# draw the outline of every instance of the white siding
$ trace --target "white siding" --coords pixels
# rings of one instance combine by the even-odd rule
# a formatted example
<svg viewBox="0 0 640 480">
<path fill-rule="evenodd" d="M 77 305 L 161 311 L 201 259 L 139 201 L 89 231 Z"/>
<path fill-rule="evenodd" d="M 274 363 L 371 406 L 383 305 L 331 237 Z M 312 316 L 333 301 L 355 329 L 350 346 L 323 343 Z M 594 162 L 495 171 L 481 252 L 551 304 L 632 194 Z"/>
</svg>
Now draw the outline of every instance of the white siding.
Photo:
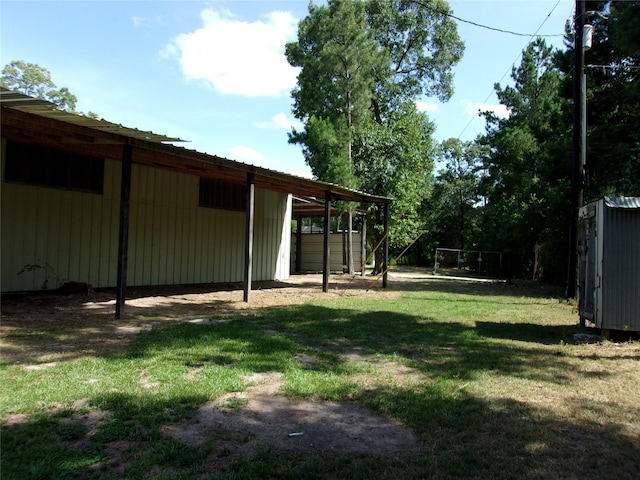
<svg viewBox="0 0 640 480">
<path fill-rule="evenodd" d="M 4 182 L 5 141 L 2 145 L 2 170 L 3 174 L 1 215 L 2 221 L 1 243 L 2 291 L 14 291 L 52 289 L 68 281 L 86 282 L 96 286 L 115 285 L 117 271 L 117 250 L 119 187 L 113 175 L 119 171 L 119 163 L 105 161 L 105 187 L 103 195 L 24 185 Z"/>
<path fill-rule="evenodd" d="M 105 166 L 104 194 L 100 195 L 9 183 L 2 182 L 1 289 L 5 292 L 55 288 L 67 281 L 87 282 L 96 287 L 116 286 L 117 277 L 120 180 L 120 162 L 106 160 Z M 199 283 L 236 282 L 244 278 L 245 212 L 198 207 L 198 177 L 133 164 L 132 175 L 128 268 L 127 285 L 153 285 Z M 253 280 L 287 279 L 289 274 L 291 199 L 287 194 L 257 189 L 254 231 Z M 4 176 L 5 143 L 3 139 L 2 146 L 2 171 Z M 30 265 L 37 267 L 23 273 Z"/>
<path fill-rule="evenodd" d="M 320 272 L 323 270 L 324 246 L 324 234 L 301 234 L 302 241 L 301 252 L 301 271 L 312 272 Z M 342 233 L 330 233 L 330 271 L 343 272 L 343 256 Z M 354 268 L 358 270 L 364 260 L 361 254 L 361 234 L 353 232 L 353 248 Z M 295 271 L 295 259 L 298 251 L 296 237 L 294 233 L 291 237 L 292 246 L 291 249 L 291 270 Z"/>
<path fill-rule="evenodd" d="M 253 255 L 253 280 L 266 279 L 272 280 L 276 279 L 283 280 L 289 277 L 289 266 L 291 211 L 291 199 L 289 195 L 278 192 L 256 189 L 256 206 L 254 228 Z"/>
</svg>

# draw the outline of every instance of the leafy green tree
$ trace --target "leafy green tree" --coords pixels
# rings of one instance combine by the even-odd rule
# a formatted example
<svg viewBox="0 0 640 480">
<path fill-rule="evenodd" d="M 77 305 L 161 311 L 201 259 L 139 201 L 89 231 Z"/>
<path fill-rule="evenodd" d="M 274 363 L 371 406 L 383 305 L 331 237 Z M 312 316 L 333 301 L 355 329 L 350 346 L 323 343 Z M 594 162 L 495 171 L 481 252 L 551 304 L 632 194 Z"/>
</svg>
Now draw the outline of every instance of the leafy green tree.
<svg viewBox="0 0 640 480">
<path fill-rule="evenodd" d="M 363 190 L 371 192 L 382 192 L 395 199 L 391 205 L 390 216 L 394 219 L 394 230 L 390 235 L 390 250 L 397 253 L 409 244 L 423 227 L 423 223 L 418 211 L 421 202 L 430 189 L 433 166 L 434 144 L 432 137 L 435 127 L 425 114 L 418 112 L 413 102 L 405 102 L 400 110 L 393 112 L 387 121 L 381 125 L 371 119 L 357 131 L 354 154 L 356 173 L 361 180 Z M 374 220 L 376 245 L 382 236 L 383 212 L 377 207 L 371 207 L 368 214 Z M 376 255 L 376 266 L 382 266 L 382 250 L 377 250 Z"/>
<path fill-rule="evenodd" d="M 449 100 L 453 93 L 453 75 L 450 69 L 463 57 L 464 45 L 458 36 L 456 23 L 447 16 L 451 11 L 449 5 L 443 0 L 422 1 L 414 0 L 369 0 L 366 4 L 367 18 L 377 44 L 388 54 L 388 61 L 382 69 L 377 69 L 375 102 L 373 106 L 377 122 L 381 122 L 380 114 L 384 114 L 385 110 L 396 108 L 407 98 L 418 98 L 422 96 L 435 97 L 443 101 Z"/>
<path fill-rule="evenodd" d="M 370 104 L 373 84 L 373 71 L 381 58 L 367 28 L 363 3 L 349 0 L 333 0 L 326 6 L 316 7 L 310 4 L 308 16 L 299 23 L 298 42 L 292 42 L 286 45 L 286 54 L 291 65 L 301 67 L 297 86 L 292 93 L 295 115 L 302 120 L 306 120 L 304 130 L 291 132 L 290 142 L 302 144 L 305 158 L 313 173 L 319 179 L 353 188 L 359 188 L 353 165 L 353 132 L 366 116 Z M 348 272 L 353 272 L 352 238 L 351 231 L 353 207 L 340 204 L 341 209 L 347 213 L 346 228 L 348 235 L 346 244 Z"/>
<path fill-rule="evenodd" d="M 58 88 L 51 79 L 51 74 L 47 69 L 35 64 L 20 60 L 9 62 L 2 70 L 2 75 L 0 82 L 3 87 L 31 96 L 52 102 L 59 108 L 70 112 L 74 112 L 76 107 L 77 99 L 66 87 Z"/>
<path fill-rule="evenodd" d="M 484 148 L 476 143 L 450 138 L 438 146 L 436 158 L 442 167 L 436 176 L 434 186 L 430 195 L 423 205 L 423 213 L 427 219 L 429 233 L 427 237 L 435 240 L 436 246 L 452 247 L 467 250 L 472 249 L 478 213 L 480 173 L 483 163 Z"/>
<path fill-rule="evenodd" d="M 416 2 L 401 0 L 329 0 L 327 5 L 309 7 L 309 15 L 299 23 L 298 41 L 287 44 L 286 53 L 290 64 L 301 68 L 297 86 L 292 93 L 294 101 L 294 115 L 304 123 L 304 130 L 291 132 L 290 142 L 302 145 L 305 158 L 317 178 L 368 191 L 373 194 L 394 196 L 396 205 L 413 202 L 413 211 L 421 201 L 413 196 L 427 191 L 423 188 L 410 190 L 398 188 L 389 181 L 378 181 L 384 177 L 388 179 L 415 176 L 414 183 L 422 184 L 428 171 L 418 169 L 395 172 L 404 163 L 411 164 L 410 160 L 393 158 L 385 152 L 372 151 L 364 140 L 389 146 L 389 133 L 401 131 L 392 124 L 407 114 L 411 117 L 409 123 L 424 127 L 423 134 L 431 135 L 433 129 L 429 122 L 406 106 L 422 95 L 436 95 L 446 100 L 451 94 L 450 68 L 461 58 L 463 46 L 457 35 L 456 24 L 447 17 L 448 5 L 443 1 L 431 2 L 439 8 L 431 10 Z M 422 153 L 430 166 L 432 149 L 430 144 Z M 396 138 L 396 147 L 416 135 Z M 394 147 L 386 150 L 404 156 L 404 150 Z M 414 228 L 397 237 L 410 237 L 418 230 Z"/>
<path fill-rule="evenodd" d="M 353 174 L 352 157 L 352 134 L 354 126 L 360 124 L 365 117 L 369 106 L 372 89 L 372 70 L 380 58 L 366 26 L 363 3 L 349 0 L 331 0 L 327 6 L 309 6 L 309 15 L 300 22 L 298 30 L 298 41 L 286 44 L 286 55 L 291 65 L 302 68 L 298 77 L 298 85 L 292 92 L 295 116 L 306 123 L 303 131 L 293 131 L 290 136 L 290 142 L 304 145 L 305 158 L 315 176 L 323 180 L 342 184 L 349 187 L 358 188 L 357 181 Z M 328 142 L 326 146 L 317 140 L 325 138 Z"/>
<path fill-rule="evenodd" d="M 592 48 L 585 52 L 585 69 L 587 81 L 587 181 L 584 194 L 585 202 L 596 200 L 604 196 L 640 196 L 640 69 L 640 1 L 614 1 L 610 2 L 594 2 L 589 5 L 589 11 L 605 12 L 601 15 L 597 14 L 588 17 L 594 28 Z"/>
<path fill-rule="evenodd" d="M 488 122 L 486 135 L 481 141 L 490 149 L 484 167 L 485 174 L 481 187 L 481 194 L 487 200 L 482 212 L 482 227 L 476 242 L 482 249 L 503 251 L 518 255 L 524 272 L 534 273 L 537 252 L 544 251 L 550 262 L 543 268 L 547 279 L 560 281 L 566 274 L 565 252 L 569 221 L 569 176 L 571 161 L 571 140 L 569 103 L 560 96 L 561 74 L 554 65 L 554 52 L 543 39 L 536 39 L 525 49 L 520 65 L 512 71 L 513 86 L 502 87 L 497 83 L 495 89 L 500 102 L 508 108 L 508 118 L 499 118 L 490 113 L 484 114 Z"/>
</svg>

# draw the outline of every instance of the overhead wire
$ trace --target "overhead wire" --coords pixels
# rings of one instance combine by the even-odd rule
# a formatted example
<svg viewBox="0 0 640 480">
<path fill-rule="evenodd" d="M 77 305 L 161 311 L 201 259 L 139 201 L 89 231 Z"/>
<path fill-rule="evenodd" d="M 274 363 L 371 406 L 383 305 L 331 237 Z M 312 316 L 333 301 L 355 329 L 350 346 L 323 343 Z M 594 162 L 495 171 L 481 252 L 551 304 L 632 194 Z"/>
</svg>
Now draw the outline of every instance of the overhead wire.
<svg viewBox="0 0 640 480">
<path fill-rule="evenodd" d="M 557 1 L 551 10 L 533 34 L 529 35 L 529 40 L 527 43 L 531 42 L 533 38 L 551 36 L 551 35 L 538 35 L 538 33 L 553 13 L 558 6 L 562 0 L 557 0 Z M 517 56 L 503 75 L 497 83 L 502 82 L 507 75 L 512 71 L 513 67 L 522 55 L 522 50 Z M 477 117 L 475 114 L 468 122 L 458 136 L 459 140 L 462 136 Z M 495 92 L 492 90 L 487 96 L 482 104 L 486 104 L 493 94 Z M 505 31 L 504 33 L 509 33 L 514 34 L 514 32 Z M 490 28 L 492 30 L 501 31 L 498 29 Z M 561 35 L 553 35 L 554 36 L 563 36 Z M 489 28 L 489 27 L 484 26 L 484 28 Z M 465 22 L 468 23 L 474 23 L 470 22 Z"/>
<path fill-rule="evenodd" d="M 432 6 L 426 4 L 419 0 L 412 0 L 412 2 L 421 6 L 431 11 L 456 20 L 460 22 L 469 24 L 480 28 L 516 36 L 531 37 L 535 36 L 546 37 L 560 37 L 564 34 L 552 34 L 538 35 L 538 32 L 544 23 L 539 27 L 536 33 L 532 34 L 517 32 L 490 26 L 462 18 L 447 12 L 433 8 Z M 549 15 L 553 12 L 553 8 L 552 11 Z M 559 4 L 560 0 L 558 0 Z"/>
</svg>

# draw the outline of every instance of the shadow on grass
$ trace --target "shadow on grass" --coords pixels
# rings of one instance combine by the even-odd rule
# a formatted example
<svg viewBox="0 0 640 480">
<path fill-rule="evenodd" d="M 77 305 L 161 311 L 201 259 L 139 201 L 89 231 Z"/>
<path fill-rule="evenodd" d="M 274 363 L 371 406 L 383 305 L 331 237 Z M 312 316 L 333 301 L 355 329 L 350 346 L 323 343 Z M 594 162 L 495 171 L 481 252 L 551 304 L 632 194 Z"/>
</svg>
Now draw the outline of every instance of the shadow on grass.
<svg viewBox="0 0 640 480">
<path fill-rule="evenodd" d="M 480 336 L 488 338 L 511 340 L 549 345 L 558 344 L 563 341 L 568 342 L 572 340 L 572 333 L 577 330 L 576 327 L 561 325 L 542 325 L 530 323 L 515 323 L 475 321 L 476 330 Z"/>
<path fill-rule="evenodd" d="M 259 372 L 272 371 L 284 372 L 299 366 L 293 356 L 300 353 L 314 355 L 315 361 L 307 369 L 345 371 L 345 365 L 353 355 L 390 357 L 430 376 L 472 380 L 480 372 L 489 371 L 507 376 L 564 384 L 574 367 L 559 346 L 566 337 L 565 327 L 484 322 L 474 324 L 434 321 L 424 317 L 388 311 L 356 311 L 308 304 L 296 307 L 271 309 L 258 316 L 238 319 L 220 324 L 206 325 L 183 324 L 147 333 L 134 341 L 127 355 L 139 358 L 161 356 L 168 361 L 177 361 L 189 365 L 220 364 Z M 600 377 L 606 377 L 611 373 L 601 372 Z"/>
<path fill-rule="evenodd" d="M 201 465 L 207 453 L 206 449 L 195 450 L 163 434 L 161 426 L 191 414 L 207 400 L 207 396 L 189 396 L 167 399 L 159 399 L 152 396 L 107 393 L 92 399 L 92 405 L 108 413 L 98 421 L 86 420 L 92 417 L 88 414 L 80 414 L 71 410 L 61 411 L 51 414 L 37 414 L 32 420 L 3 427 L 1 434 L 3 450 L 1 461 L 3 479 L 67 479 L 90 478 L 110 479 L 133 478 L 172 478 L 172 471 L 188 476 L 195 471 L 194 466 Z"/>
<path fill-rule="evenodd" d="M 55 414 L 2 428 L 2 478 L 7 480 L 31 478 L 82 479 L 163 478 L 312 478 L 321 479 L 344 478 L 366 479 L 481 478 L 526 478 L 635 479 L 640 468 L 640 445 L 613 421 L 604 424 L 560 418 L 544 408 L 534 408 L 508 398 L 490 403 L 474 397 L 446 381 L 404 388 L 396 386 L 362 391 L 355 400 L 373 409 L 394 417 L 417 432 L 420 438 L 419 447 L 390 459 L 371 454 L 335 452 L 330 454 L 279 450 L 267 445 L 257 452 L 242 452 L 244 441 L 228 442 L 224 435 L 244 436 L 256 420 L 239 416 L 236 433 L 208 430 L 209 441 L 200 446 L 189 446 L 163 434 L 163 427 L 191 414 L 206 399 L 186 396 L 162 400 L 114 393 L 97 396 L 94 405 L 109 412 L 110 416 L 98 425 L 86 426 L 79 418 Z"/>
<path fill-rule="evenodd" d="M 426 380 L 408 385 L 376 385 L 347 389 L 344 395 L 374 410 L 393 417 L 415 430 L 421 441 L 419 450 L 407 452 L 401 461 L 383 460 L 374 455 L 340 455 L 302 460 L 295 453 L 270 450 L 232 462 L 227 470 L 215 470 L 216 462 L 229 448 L 212 440 L 202 447 L 191 448 L 165 435 L 162 427 L 192 416 L 212 395 L 209 387 L 196 396 L 181 393 L 184 370 L 164 381 L 170 386 L 159 392 L 127 394 L 112 390 L 96 393 L 90 398 L 91 406 L 110 415 L 96 425 L 65 421 L 62 414 L 47 414 L 2 428 L 2 478 L 206 478 L 238 478 L 250 473 L 256 477 L 285 478 L 378 478 L 635 478 L 640 470 L 640 445 L 612 417 L 601 423 L 560 417 L 554 411 L 506 398 L 489 401 L 472 396 L 463 385 L 482 371 L 557 384 L 568 381 L 566 373 L 576 367 L 557 348 L 549 347 L 563 339 L 563 329 L 528 324 L 516 325 L 481 322 L 467 324 L 438 321 L 423 316 L 387 311 L 365 311 L 310 305 L 271 309 L 259 315 L 234 318 L 224 322 L 200 325 L 182 324 L 145 333 L 133 340 L 126 353 L 110 357 L 116 361 L 151 362 L 134 368 L 154 370 L 170 365 L 201 369 L 203 377 L 227 370 L 239 373 L 309 371 L 343 376 L 350 383 L 349 359 L 386 358 L 406 364 L 424 375 Z M 295 357 L 301 352 L 314 357 L 317 362 L 302 365 Z M 585 408 L 580 399 L 568 399 L 575 409 Z"/>
<path fill-rule="evenodd" d="M 418 385 L 411 389 L 392 387 L 369 390 L 358 398 L 360 402 L 393 415 L 422 434 L 423 446 L 422 455 L 417 458 L 410 478 L 576 478 L 585 479 L 618 478 L 635 479 L 640 469 L 640 444 L 612 420 L 604 424 L 562 418 L 543 408 L 535 408 L 511 399 L 503 399 L 490 403 L 472 396 L 451 384 Z"/>
</svg>

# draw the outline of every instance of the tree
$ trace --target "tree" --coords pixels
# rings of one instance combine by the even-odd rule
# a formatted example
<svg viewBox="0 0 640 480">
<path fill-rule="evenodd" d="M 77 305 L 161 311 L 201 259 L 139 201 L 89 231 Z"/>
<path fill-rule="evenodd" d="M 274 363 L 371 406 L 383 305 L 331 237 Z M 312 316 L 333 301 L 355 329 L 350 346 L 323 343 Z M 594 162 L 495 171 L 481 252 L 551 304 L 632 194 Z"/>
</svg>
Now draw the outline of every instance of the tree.
<svg viewBox="0 0 640 480">
<path fill-rule="evenodd" d="M 361 178 L 363 190 L 371 192 L 381 192 L 395 199 L 391 205 L 390 216 L 395 219 L 394 230 L 390 236 L 390 249 L 398 252 L 411 242 L 423 225 L 418 213 L 418 208 L 428 192 L 431 184 L 431 173 L 433 169 L 434 145 L 432 138 L 435 127 L 425 114 L 418 112 L 413 102 L 405 102 L 400 110 L 394 112 L 384 124 L 379 124 L 371 119 L 357 131 L 354 153 L 356 174 Z M 368 215 L 373 218 L 378 229 L 374 231 L 376 245 L 382 237 L 383 212 L 377 207 L 370 207 Z M 375 273 L 379 273 L 382 265 L 382 250 L 377 250 L 376 255 L 376 264 Z"/>
<path fill-rule="evenodd" d="M 482 210 L 482 227 L 477 241 L 483 249 L 503 251 L 520 256 L 523 270 L 534 274 L 535 256 L 543 246 L 550 260 L 544 267 L 545 275 L 550 279 L 559 281 L 565 277 L 565 248 L 569 222 L 568 183 L 571 161 L 569 103 L 560 96 L 561 74 L 554 65 L 554 51 L 541 39 L 536 39 L 524 50 L 521 64 L 511 72 L 514 86 L 501 87 L 498 83 L 495 88 L 500 102 L 507 107 L 509 117 L 501 119 L 490 113 L 485 113 L 488 122 L 486 135 L 480 140 L 490 149 L 484 168 L 486 173 L 481 184 L 481 193 L 487 204 Z"/>
<path fill-rule="evenodd" d="M 451 89 L 450 69 L 461 57 L 463 46 L 457 35 L 456 24 L 446 16 L 449 7 L 442 1 L 433 2 L 439 10 L 430 10 L 417 2 L 402 0 L 329 0 L 326 6 L 310 5 L 308 16 L 299 23 L 298 41 L 287 44 L 286 53 L 290 64 L 301 68 L 297 86 L 292 93 L 294 101 L 294 115 L 304 123 L 304 130 L 291 132 L 290 142 L 302 145 L 306 160 L 316 177 L 322 180 L 340 183 L 353 188 L 366 188 L 372 194 L 406 196 L 406 202 L 397 197 L 394 205 L 415 201 L 414 210 L 421 200 L 413 198 L 416 192 L 424 196 L 425 190 L 399 190 L 388 182 L 371 182 L 372 177 L 378 179 L 395 170 L 404 161 L 370 151 L 366 144 L 358 145 L 367 138 L 387 144 L 388 133 L 394 131 L 394 124 L 407 112 L 414 121 L 418 116 L 406 106 L 424 94 L 436 94 L 441 98 L 449 98 Z M 389 178 L 415 175 L 417 184 L 422 182 L 426 172 L 422 170 L 407 170 Z M 433 132 L 425 118 L 416 123 L 425 127 L 424 133 Z M 429 148 L 422 152 L 426 159 L 431 152 Z M 397 154 L 404 155 L 402 149 L 395 149 Z M 398 145 L 405 141 L 399 138 Z"/>
<path fill-rule="evenodd" d="M 604 12 L 588 17 L 594 28 L 593 47 L 585 53 L 585 71 L 587 79 L 587 182 L 585 186 L 585 202 L 593 201 L 605 196 L 640 196 L 640 72 L 638 68 L 640 62 L 640 1 L 612 1 L 608 2 L 589 2 L 589 11 Z"/>
<path fill-rule="evenodd" d="M 372 71 L 379 60 L 379 55 L 366 27 L 363 3 L 349 0 L 331 0 L 326 7 L 309 5 L 309 15 L 299 23 L 297 42 L 291 42 L 286 45 L 286 54 L 290 64 L 301 68 L 297 86 L 292 92 L 295 116 L 306 123 L 303 131 L 293 131 L 290 136 L 291 143 L 301 143 L 305 148 L 305 158 L 315 176 L 326 181 L 340 183 L 348 187 L 357 188 L 357 182 L 353 176 L 352 157 L 352 129 L 361 123 L 369 106 L 373 83 Z M 332 138 L 330 149 L 324 147 L 316 141 L 328 135 Z M 342 150 L 337 146 L 340 139 Z"/>
<path fill-rule="evenodd" d="M 31 96 L 52 102 L 60 109 L 71 112 L 75 112 L 77 98 L 65 87 L 61 88 L 57 88 L 51 78 L 50 72 L 46 69 L 36 64 L 25 62 L 21 60 L 9 62 L 2 70 L 2 75 L 0 82 L 3 87 Z"/>
<path fill-rule="evenodd" d="M 479 173 L 483 163 L 484 148 L 474 142 L 466 142 L 451 137 L 438 146 L 436 158 L 443 167 L 438 173 L 430 197 L 425 201 L 424 214 L 429 220 L 430 237 L 436 237 L 439 245 L 466 250 L 471 249 L 477 214 L 477 205 L 480 200 L 479 193 L 480 178 Z"/>
<path fill-rule="evenodd" d="M 315 176 L 319 179 L 353 188 L 359 188 L 353 165 L 353 131 L 365 117 L 370 101 L 373 79 L 372 73 L 380 57 L 366 27 L 363 3 L 349 0 L 333 0 L 325 7 L 309 6 L 309 15 L 299 23 L 298 42 L 292 42 L 286 45 L 287 58 L 293 66 L 303 67 L 298 78 L 298 86 L 292 93 L 294 101 L 294 112 L 299 119 L 307 120 L 303 132 L 293 131 L 290 136 L 290 142 L 303 144 L 305 157 Z M 346 228 L 348 235 L 346 244 L 348 272 L 353 272 L 352 238 L 351 231 L 353 207 L 341 204 L 341 209 L 347 213 Z"/>
<path fill-rule="evenodd" d="M 452 12 L 444 0 L 435 0 L 428 2 L 413 0 L 369 0 L 366 4 L 367 18 L 374 37 L 380 48 L 388 53 L 388 62 L 383 69 L 377 70 L 375 105 L 376 119 L 380 124 L 380 110 L 391 109 L 401 104 L 404 99 L 425 96 L 438 98 L 445 102 L 453 95 L 453 75 L 450 69 L 463 57 L 464 45 L 458 36 L 456 23 L 447 16 Z"/>
</svg>

